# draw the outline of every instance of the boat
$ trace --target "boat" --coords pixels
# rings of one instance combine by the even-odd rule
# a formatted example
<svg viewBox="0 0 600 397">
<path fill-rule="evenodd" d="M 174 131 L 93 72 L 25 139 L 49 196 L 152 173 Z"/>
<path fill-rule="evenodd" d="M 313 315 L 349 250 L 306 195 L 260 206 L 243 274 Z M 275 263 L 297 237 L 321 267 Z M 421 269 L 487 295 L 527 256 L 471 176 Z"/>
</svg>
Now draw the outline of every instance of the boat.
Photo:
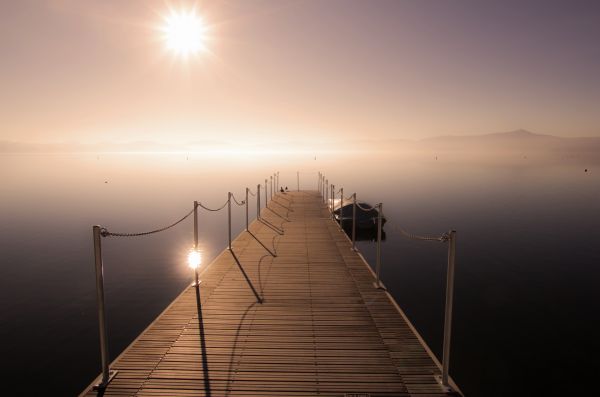
<svg viewBox="0 0 600 397">
<path fill-rule="evenodd" d="M 376 229 L 379 215 L 379 211 L 370 204 L 363 202 L 357 202 L 356 211 L 356 229 L 361 230 Z M 340 210 L 340 208 L 335 209 L 333 213 L 336 221 L 344 227 L 352 227 L 353 209 L 353 203 L 343 205 Z M 385 215 L 382 218 L 382 228 L 386 221 Z M 365 210 L 362 208 L 372 208 L 369 210 Z"/>
</svg>

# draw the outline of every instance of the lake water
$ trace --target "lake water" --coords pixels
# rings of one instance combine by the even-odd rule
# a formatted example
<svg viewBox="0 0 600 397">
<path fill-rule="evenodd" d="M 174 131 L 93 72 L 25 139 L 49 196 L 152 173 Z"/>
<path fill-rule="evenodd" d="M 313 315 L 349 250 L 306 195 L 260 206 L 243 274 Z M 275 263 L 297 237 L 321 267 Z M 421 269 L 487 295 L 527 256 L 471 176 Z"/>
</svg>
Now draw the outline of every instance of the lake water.
<svg viewBox="0 0 600 397">
<path fill-rule="evenodd" d="M 318 171 L 322 171 L 337 188 L 344 186 L 346 196 L 356 191 L 360 200 L 382 204 L 388 221 L 383 249 L 383 282 L 437 355 L 441 350 L 447 245 L 437 242 L 421 242 L 404 239 L 397 231 L 398 227 L 420 234 L 440 234 L 451 229 L 457 229 L 457 262 L 451 374 L 467 396 L 564 395 L 594 389 L 599 366 L 600 345 L 594 320 L 600 309 L 600 245 L 597 240 L 600 223 L 600 166 L 576 164 L 536 163 L 528 160 L 480 164 L 443 160 L 349 155 L 345 157 L 240 157 L 221 160 L 190 154 L 1 154 L 0 251 L 1 255 L 0 304 L 3 392 L 33 383 L 47 395 L 75 395 L 100 372 L 91 226 L 98 223 L 116 232 L 142 231 L 169 224 L 191 210 L 193 199 L 215 208 L 225 201 L 229 190 L 242 200 L 246 185 L 253 189 L 274 171 L 280 171 L 282 185 L 296 188 L 296 171 L 301 170 L 301 189 L 316 189 Z M 192 279 L 184 258 L 192 242 L 192 223 L 188 220 L 171 230 L 143 238 L 108 238 L 103 240 L 106 297 L 111 357 L 115 357 L 168 305 Z M 205 258 L 211 260 L 225 247 L 227 239 L 226 213 L 200 213 L 200 239 Z M 374 263 L 375 245 L 363 240 L 358 246 L 370 263 Z M 234 208 L 234 235 L 242 229 L 245 222 L 243 208 Z"/>
</svg>

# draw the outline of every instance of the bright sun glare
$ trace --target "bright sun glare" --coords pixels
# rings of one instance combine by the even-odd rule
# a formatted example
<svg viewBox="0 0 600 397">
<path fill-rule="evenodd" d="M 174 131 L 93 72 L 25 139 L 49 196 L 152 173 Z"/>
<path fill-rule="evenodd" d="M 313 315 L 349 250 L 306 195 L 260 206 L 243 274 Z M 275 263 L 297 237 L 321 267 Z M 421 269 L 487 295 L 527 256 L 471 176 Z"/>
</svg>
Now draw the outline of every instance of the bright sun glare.
<svg viewBox="0 0 600 397">
<path fill-rule="evenodd" d="M 165 44 L 169 50 L 174 52 L 178 55 L 185 57 L 196 54 L 206 49 L 205 45 L 206 39 L 206 26 L 201 16 L 197 15 L 195 10 L 187 11 L 171 11 L 170 15 L 164 17 L 164 25 L 161 29 L 164 35 Z"/>
</svg>

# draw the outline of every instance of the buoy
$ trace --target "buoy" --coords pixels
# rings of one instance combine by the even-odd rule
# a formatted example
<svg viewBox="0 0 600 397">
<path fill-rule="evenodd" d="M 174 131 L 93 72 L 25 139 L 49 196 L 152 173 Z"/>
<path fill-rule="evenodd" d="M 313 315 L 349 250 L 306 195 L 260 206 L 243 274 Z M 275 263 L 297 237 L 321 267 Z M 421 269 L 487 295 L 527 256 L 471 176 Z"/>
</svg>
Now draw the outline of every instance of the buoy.
<svg viewBox="0 0 600 397">
<path fill-rule="evenodd" d="M 587 167 L 585 170 L 586 174 L 588 171 Z"/>
</svg>

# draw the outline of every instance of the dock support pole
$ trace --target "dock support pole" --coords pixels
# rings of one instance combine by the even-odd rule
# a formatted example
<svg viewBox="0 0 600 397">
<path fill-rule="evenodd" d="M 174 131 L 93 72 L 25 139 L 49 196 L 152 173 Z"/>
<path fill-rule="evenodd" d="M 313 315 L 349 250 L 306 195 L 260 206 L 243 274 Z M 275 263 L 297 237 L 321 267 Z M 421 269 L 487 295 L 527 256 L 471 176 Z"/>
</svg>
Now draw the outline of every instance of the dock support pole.
<svg viewBox="0 0 600 397">
<path fill-rule="evenodd" d="M 103 266 L 101 248 L 101 227 L 97 225 L 93 227 L 94 253 L 95 263 L 96 285 L 98 312 L 101 355 L 102 372 L 102 376 L 101 380 L 98 384 L 94 385 L 94 389 L 104 389 L 109 383 L 117 372 L 109 370 L 109 360 L 108 341 L 106 320 L 105 311 L 105 306 L 103 282 Z"/>
<path fill-rule="evenodd" d="M 333 215 L 334 209 L 335 191 L 335 186 L 333 183 L 331 186 L 331 202 L 330 207 L 331 217 L 334 218 L 334 213 Z"/>
<path fill-rule="evenodd" d="M 380 276 L 381 270 L 381 250 L 382 228 L 382 202 L 377 205 L 378 210 L 377 231 L 377 238 L 376 261 L 376 288 L 383 289 Z"/>
<path fill-rule="evenodd" d="M 325 181 L 325 190 L 324 201 L 327 205 L 329 208 L 329 202 L 328 204 L 329 198 L 329 183 L 327 178 Z"/>
<path fill-rule="evenodd" d="M 343 201 L 344 199 L 343 186 L 340 190 L 340 229 L 344 230 L 343 229 Z"/>
<path fill-rule="evenodd" d="M 232 193 L 228 191 L 228 200 L 227 204 L 228 210 L 228 247 L 230 251 L 232 247 L 231 245 L 232 241 L 230 240 L 232 239 L 231 232 L 231 203 Z"/>
<path fill-rule="evenodd" d="M 323 193 L 321 191 L 321 180 L 322 176 L 320 171 L 318 174 L 318 177 L 317 186 L 319 194 Z"/>
<path fill-rule="evenodd" d="M 353 205 L 352 226 L 352 248 L 355 252 L 356 250 L 356 193 L 353 193 Z"/>
<path fill-rule="evenodd" d="M 273 199 L 274 191 L 274 185 L 273 176 L 270 176 L 270 180 L 271 192 L 270 197 L 271 201 Z"/>
<path fill-rule="evenodd" d="M 197 253 L 198 247 L 198 201 L 194 201 L 194 251 L 196 251 Z M 194 286 L 199 287 L 199 283 L 198 268 L 196 267 L 194 268 L 195 276 L 195 281 Z"/>
<path fill-rule="evenodd" d="M 246 187 L 245 196 L 245 202 L 246 220 L 246 231 L 248 231 L 249 227 L 249 189 L 250 188 Z"/>
<path fill-rule="evenodd" d="M 269 206 L 268 205 L 269 198 L 268 179 L 265 179 L 265 207 Z"/>
<path fill-rule="evenodd" d="M 261 211 L 260 203 L 261 199 L 260 198 L 260 189 L 261 185 L 259 183 L 257 186 L 257 219 L 260 219 L 260 209 Z"/>
<path fill-rule="evenodd" d="M 453 301 L 454 279 L 455 262 L 456 242 L 456 231 L 452 229 L 449 233 L 448 244 L 448 262 L 446 296 L 445 314 L 444 329 L 443 350 L 442 367 L 442 386 L 449 387 L 449 371 L 451 336 Z"/>
<path fill-rule="evenodd" d="M 299 171 L 297 171 L 297 190 L 299 193 L 300 189 L 300 180 Z"/>
</svg>

